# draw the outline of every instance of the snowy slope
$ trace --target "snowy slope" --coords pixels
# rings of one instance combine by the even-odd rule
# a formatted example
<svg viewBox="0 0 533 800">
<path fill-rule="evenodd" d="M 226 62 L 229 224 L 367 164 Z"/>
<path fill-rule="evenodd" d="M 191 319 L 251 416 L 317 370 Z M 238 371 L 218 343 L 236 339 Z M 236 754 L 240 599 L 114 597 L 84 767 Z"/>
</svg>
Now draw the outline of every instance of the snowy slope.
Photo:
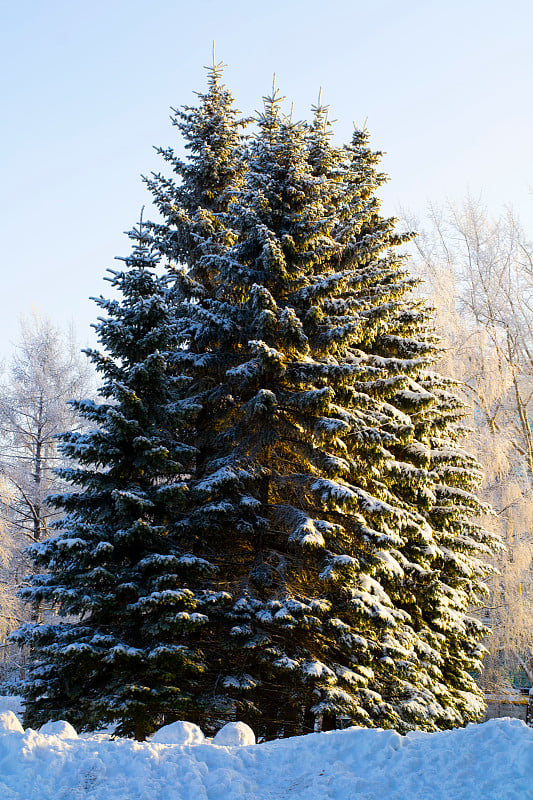
<svg viewBox="0 0 533 800">
<path fill-rule="evenodd" d="M 502 719 L 438 734 L 415 733 L 403 737 L 391 731 L 356 729 L 311 735 L 257 745 L 225 747 L 209 743 L 186 746 L 114 740 L 103 734 L 71 738 L 75 734 L 65 726 L 62 735 L 48 735 L 30 730 L 0 730 L 0 799 L 5 800 L 222 800 L 423 800 L 533 800 L 533 731 L 517 720 Z M 0 726 L 17 728 L 17 720 L 0 706 Z"/>
</svg>

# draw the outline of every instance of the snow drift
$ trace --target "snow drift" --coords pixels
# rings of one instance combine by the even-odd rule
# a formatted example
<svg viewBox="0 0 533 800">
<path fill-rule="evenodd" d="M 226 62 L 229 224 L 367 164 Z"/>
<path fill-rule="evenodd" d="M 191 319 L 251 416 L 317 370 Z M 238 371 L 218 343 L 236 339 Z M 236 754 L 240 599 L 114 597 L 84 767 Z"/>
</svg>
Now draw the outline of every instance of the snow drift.
<svg viewBox="0 0 533 800">
<path fill-rule="evenodd" d="M 4 800 L 221 800 L 407 800 L 526 800 L 533 797 L 533 731 L 518 720 L 502 719 L 442 733 L 411 733 L 404 737 L 392 731 L 351 728 L 344 731 L 315 734 L 256 745 L 223 746 L 207 740 L 186 745 L 151 742 L 143 744 L 102 734 L 77 736 L 70 726 L 55 723 L 38 732 L 29 729 L 22 732 L 13 712 L 0 706 L 0 797 Z M 240 741 L 247 741 L 240 730 Z"/>
</svg>

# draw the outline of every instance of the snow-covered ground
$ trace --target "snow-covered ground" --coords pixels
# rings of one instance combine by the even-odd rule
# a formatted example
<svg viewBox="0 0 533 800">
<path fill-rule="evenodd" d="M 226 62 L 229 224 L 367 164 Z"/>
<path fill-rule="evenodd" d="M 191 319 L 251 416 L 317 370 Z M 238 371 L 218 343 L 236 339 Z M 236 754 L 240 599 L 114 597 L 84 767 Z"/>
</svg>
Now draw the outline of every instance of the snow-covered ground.
<svg viewBox="0 0 533 800">
<path fill-rule="evenodd" d="M 21 710 L 13 698 L 0 698 L 0 800 L 221 800 L 533 800 L 533 731 L 518 720 L 500 719 L 462 729 L 434 734 L 413 733 L 403 737 L 393 732 L 355 728 L 254 745 L 226 746 L 203 740 L 201 733 L 184 727 L 179 734 L 201 743 L 186 745 L 159 742 L 141 743 L 100 734 L 77 736 L 68 724 L 51 723 L 41 732 L 23 731 L 13 711 Z M 236 726 L 225 734 L 226 741 L 246 741 L 246 731 Z M 159 738 L 172 741 L 172 729 Z"/>
</svg>

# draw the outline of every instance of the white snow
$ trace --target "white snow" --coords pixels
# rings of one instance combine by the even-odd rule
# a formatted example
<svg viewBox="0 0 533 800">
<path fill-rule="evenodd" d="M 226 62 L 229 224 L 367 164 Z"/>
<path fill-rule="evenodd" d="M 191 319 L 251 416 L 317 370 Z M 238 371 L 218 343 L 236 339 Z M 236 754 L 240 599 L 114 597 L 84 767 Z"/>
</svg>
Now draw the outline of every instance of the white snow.
<svg viewBox="0 0 533 800">
<path fill-rule="evenodd" d="M 244 746 L 253 745 L 256 743 L 254 731 L 246 724 L 242 722 L 230 722 L 225 725 L 218 731 L 213 740 L 213 744 L 220 746 Z"/>
<path fill-rule="evenodd" d="M 39 733 L 51 736 L 57 736 L 64 739 L 75 739 L 78 735 L 75 729 L 69 722 L 63 720 L 59 721 L 50 721 L 46 723 L 39 729 Z"/>
<path fill-rule="evenodd" d="M 153 736 L 151 740 L 154 743 L 180 745 L 186 745 L 190 746 L 205 743 L 205 738 L 203 733 L 199 726 L 190 722 L 180 720 L 162 727 Z"/>
<path fill-rule="evenodd" d="M 22 726 L 16 715 L 11 710 L 0 712 L 0 734 L 5 733 L 24 733 Z"/>
<path fill-rule="evenodd" d="M 326 665 L 317 660 L 315 660 L 306 662 L 303 666 L 303 670 L 305 675 L 310 678 L 321 678 L 325 679 L 330 678 L 335 678 L 335 673 Z"/>
<path fill-rule="evenodd" d="M 140 743 L 99 733 L 70 738 L 61 735 L 62 723 L 36 731 L 22 729 L 10 707 L 15 707 L 16 699 L 8 698 L 9 702 L 0 705 L 0 749 L 0 798 L 7 800 L 155 800 L 386 800 L 531 800 L 533 796 L 533 730 L 519 720 L 506 718 L 441 733 L 411 733 L 404 737 L 392 731 L 357 728 L 279 740 L 257 745 L 253 744 L 253 732 L 242 723 L 227 724 L 212 742 L 185 744 L 176 741 L 184 727 L 170 725 L 159 734 L 168 741 Z"/>
</svg>

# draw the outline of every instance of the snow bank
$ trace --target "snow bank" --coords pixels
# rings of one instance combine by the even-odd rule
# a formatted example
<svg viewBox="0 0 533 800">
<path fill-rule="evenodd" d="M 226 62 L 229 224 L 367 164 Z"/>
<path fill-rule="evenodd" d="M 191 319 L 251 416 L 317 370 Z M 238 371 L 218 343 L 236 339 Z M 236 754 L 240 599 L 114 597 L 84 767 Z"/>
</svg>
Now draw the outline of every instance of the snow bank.
<svg viewBox="0 0 533 800">
<path fill-rule="evenodd" d="M 0 732 L 0 797 L 9 800 L 127 800 L 323 800 L 480 800 L 526 800 L 533 797 L 533 731 L 518 720 L 498 719 L 480 725 L 434 734 L 413 733 L 403 737 L 391 731 L 351 729 L 247 746 L 229 747 L 208 743 L 189 746 L 114 740 L 101 733 L 72 739 L 30 730 Z"/>
</svg>

